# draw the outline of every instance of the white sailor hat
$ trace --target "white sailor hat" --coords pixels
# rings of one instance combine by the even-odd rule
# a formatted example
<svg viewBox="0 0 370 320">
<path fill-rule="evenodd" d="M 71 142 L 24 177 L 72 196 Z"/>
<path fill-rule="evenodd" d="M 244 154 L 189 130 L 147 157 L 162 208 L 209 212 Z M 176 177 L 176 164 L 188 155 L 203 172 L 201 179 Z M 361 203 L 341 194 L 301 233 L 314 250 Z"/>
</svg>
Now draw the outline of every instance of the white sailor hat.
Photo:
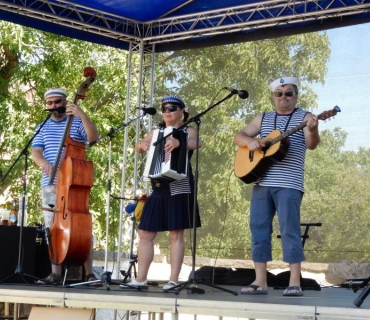
<svg viewBox="0 0 370 320">
<path fill-rule="evenodd" d="M 67 94 L 64 90 L 57 88 L 53 88 L 55 89 L 50 89 L 45 92 L 44 97 L 45 99 L 49 97 L 55 97 L 59 96 L 65 98 L 67 98 Z"/>
<path fill-rule="evenodd" d="M 185 104 L 183 100 L 176 96 L 172 95 L 173 96 L 166 96 L 162 98 L 161 103 L 162 105 L 166 103 L 174 103 L 178 104 L 181 108 L 185 108 Z"/>
<path fill-rule="evenodd" d="M 296 77 L 282 77 L 273 81 L 269 86 L 270 89 L 273 93 L 277 87 L 283 85 L 292 84 L 296 86 L 297 86 L 298 80 Z"/>
</svg>

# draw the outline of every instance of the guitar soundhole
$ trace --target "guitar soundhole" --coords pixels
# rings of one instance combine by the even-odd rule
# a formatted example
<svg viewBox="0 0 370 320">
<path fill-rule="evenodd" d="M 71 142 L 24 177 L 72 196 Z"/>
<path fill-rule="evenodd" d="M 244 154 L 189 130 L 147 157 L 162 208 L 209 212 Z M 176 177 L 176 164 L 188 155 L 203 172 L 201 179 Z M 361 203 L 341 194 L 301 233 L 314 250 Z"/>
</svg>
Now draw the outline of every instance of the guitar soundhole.
<svg viewBox="0 0 370 320">
<path fill-rule="evenodd" d="M 283 139 L 282 138 L 281 142 L 285 147 L 289 148 L 290 144 L 289 138 L 287 137 Z"/>
<path fill-rule="evenodd" d="M 266 145 L 262 148 L 260 149 L 264 152 L 266 152 L 271 146 L 271 141 L 266 141 L 265 144 Z"/>
<path fill-rule="evenodd" d="M 276 161 L 277 160 L 280 161 L 284 159 L 288 151 L 290 144 L 290 142 L 287 136 L 286 138 L 285 138 L 281 140 L 281 144 L 279 149 L 277 153 L 276 153 L 274 157 Z"/>
</svg>

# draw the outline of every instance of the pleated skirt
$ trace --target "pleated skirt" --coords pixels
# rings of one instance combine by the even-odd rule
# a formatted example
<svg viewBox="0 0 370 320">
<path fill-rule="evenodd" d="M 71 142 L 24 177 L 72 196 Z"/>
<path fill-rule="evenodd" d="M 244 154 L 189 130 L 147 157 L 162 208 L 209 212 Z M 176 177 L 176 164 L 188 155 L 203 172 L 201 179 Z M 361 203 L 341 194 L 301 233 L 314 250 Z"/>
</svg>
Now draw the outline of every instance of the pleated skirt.
<svg viewBox="0 0 370 320">
<path fill-rule="evenodd" d="M 171 196 L 169 184 L 168 182 L 162 182 L 158 183 L 152 182 L 152 192 L 146 201 L 144 207 L 139 225 L 139 229 L 142 230 L 154 232 L 174 230 L 180 230 L 193 228 L 193 220 L 194 196 L 193 187 L 191 184 L 192 193 L 188 194 L 180 194 Z M 201 225 L 198 203 L 195 209 L 195 215 L 196 227 L 200 227 Z"/>
</svg>

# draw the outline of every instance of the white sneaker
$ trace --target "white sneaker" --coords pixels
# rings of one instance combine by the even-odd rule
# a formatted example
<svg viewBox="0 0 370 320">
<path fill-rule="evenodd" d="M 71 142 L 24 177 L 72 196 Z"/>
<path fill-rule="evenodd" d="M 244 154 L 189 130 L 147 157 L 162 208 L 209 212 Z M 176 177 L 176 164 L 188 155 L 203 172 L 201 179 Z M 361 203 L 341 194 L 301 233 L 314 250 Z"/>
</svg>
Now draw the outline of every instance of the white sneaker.
<svg viewBox="0 0 370 320">
<path fill-rule="evenodd" d="M 165 285 L 164 284 L 163 289 L 164 291 L 169 290 L 178 285 L 179 284 L 174 281 L 170 281 Z"/>
<path fill-rule="evenodd" d="M 140 282 L 139 282 L 134 279 L 133 278 L 130 282 L 126 283 L 120 285 L 121 288 L 127 288 L 131 286 L 136 287 L 146 287 L 147 285 L 147 280 Z"/>
</svg>

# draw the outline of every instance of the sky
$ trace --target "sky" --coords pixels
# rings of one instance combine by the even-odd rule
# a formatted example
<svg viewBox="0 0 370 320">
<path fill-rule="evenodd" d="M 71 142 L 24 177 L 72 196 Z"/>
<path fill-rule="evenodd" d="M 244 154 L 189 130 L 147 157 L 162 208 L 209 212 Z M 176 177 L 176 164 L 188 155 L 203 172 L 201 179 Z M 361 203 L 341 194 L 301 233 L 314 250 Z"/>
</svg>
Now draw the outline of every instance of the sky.
<svg viewBox="0 0 370 320">
<path fill-rule="evenodd" d="M 370 124 L 369 126 L 370 111 L 370 23 L 355 26 L 340 28 L 327 31 L 329 37 L 331 52 L 330 59 L 327 65 L 328 70 L 325 79 L 325 85 L 311 85 L 318 95 L 318 102 L 319 108 L 313 112 L 318 114 L 323 111 L 332 109 L 336 105 L 340 107 L 341 111 L 333 119 L 320 122 L 319 130 L 330 129 L 336 127 L 340 127 L 348 133 L 346 142 L 345 149 L 355 151 L 360 147 L 370 148 Z"/>
</svg>

